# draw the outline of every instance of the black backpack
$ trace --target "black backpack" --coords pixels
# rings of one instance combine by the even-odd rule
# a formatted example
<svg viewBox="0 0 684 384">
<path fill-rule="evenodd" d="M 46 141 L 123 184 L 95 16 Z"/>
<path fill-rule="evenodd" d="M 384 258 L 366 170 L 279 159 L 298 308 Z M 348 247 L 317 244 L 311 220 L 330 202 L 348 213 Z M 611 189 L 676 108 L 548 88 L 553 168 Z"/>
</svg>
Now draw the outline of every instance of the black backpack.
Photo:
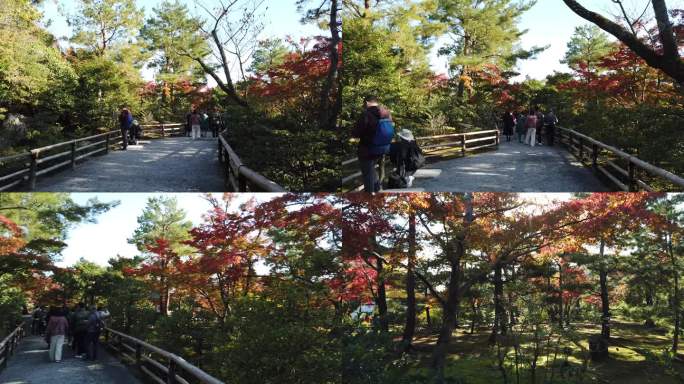
<svg viewBox="0 0 684 384">
<path fill-rule="evenodd" d="M 410 172 L 416 171 L 424 166 L 426 162 L 426 160 L 422 151 L 418 146 L 416 142 L 412 141 L 409 146 L 408 154 L 408 158 L 406 162 L 406 170 Z"/>
<path fill-rule="evenodd" d="M 390 189 L 401 189 L 406 188 L 408 187 L 408 183 L 406 177 L 401 175 L 400 174 L 396 172 L 392 172 L 388 177 L 387 187 Z"/>
</svg>

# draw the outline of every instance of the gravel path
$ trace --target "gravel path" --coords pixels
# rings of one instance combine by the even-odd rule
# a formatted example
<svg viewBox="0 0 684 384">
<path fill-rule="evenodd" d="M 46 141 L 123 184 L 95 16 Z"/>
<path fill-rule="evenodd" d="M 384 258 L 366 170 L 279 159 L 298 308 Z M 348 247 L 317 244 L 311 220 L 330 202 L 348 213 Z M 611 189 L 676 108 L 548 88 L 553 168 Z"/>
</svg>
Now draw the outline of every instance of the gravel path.
<svg viewBox="0 0 684 384">
<path fill-rule="evenodd" d="M 430 164 L 417 172 L 413 187 L 409 191 L 450 192 L 493 191 L 500 192 L 590 192 L 607 191 L 606 187 L 590 170 L 579 163 L 564 148 L 543 146 L 530 147 L 516 142 L 502 142 L 498 150 Z"/>
<path fill-rule="evenodd" d="M 50 176 L 37 178 L 36 191 L 65 192 L 216 192 L 224 190 L 224 184 L 218 159 L 217 140 L 212 138 L 205 138 L 194 141 L 187 137 L 174 137 L 157 140 L 141 141 L 137 146 L 129 146 L 126 151 L 113 151 L 106 155 L 92 158 L 78 165 L 75 170 L 65 170 Z"/>
<path fill-rule="evenodd" d="M 55 363 L 48 360 L 47 345 L 41 336 L 29 336 L 22 341 L 18 350 L 10 359 L 6 370 L 0 374 L 0 384 L 116 384 L 120 383 L 135 384 L 142 384 L 136 377 L 132 375 L 124 365 L 101 348 L 98 352 L 98 361 L 90 361 L 74 358 L 70 347 L 65 345 L 63 359 L 61 363 Z"/>
</svg>

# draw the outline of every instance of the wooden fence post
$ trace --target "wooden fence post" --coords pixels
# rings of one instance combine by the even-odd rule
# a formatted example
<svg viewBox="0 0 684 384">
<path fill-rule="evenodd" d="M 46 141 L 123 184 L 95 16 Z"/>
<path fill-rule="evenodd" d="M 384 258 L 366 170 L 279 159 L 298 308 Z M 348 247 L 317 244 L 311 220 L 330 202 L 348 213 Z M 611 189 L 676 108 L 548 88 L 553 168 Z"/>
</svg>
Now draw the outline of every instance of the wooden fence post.
<svg viewBox="0 0 684 384">
<path fill-rule="evenodd" d="M 110 133 L 108 132 L 105 137 L 105 153 L 106 155 L 109 151 L 110 143 Z"/>
<path fill-rule="evenodd" d="M 174 361 L 170 359 L 169 360 L 168 371 L 167 384 L 175 384 L 176 382 L 176 377 L 175 379 L 176 373 L 176 365 Z"/>
<path fill-rule="evenodd" d="M 162 123 L 160 124 L 161 130 L 161 137 L 163 138 L 165 135 L 165 131 L 164 124 Z"/>
<path fill-rule="evenodd" d="M 500 132 L 497 128 L 496 133 L 496 147 L 498 147 L 500 143 Z"/>
<path fill-rule="evenodd" d="M 598 147 L 596 144 L 592 144 L 592 166 L 595 171 L 598 169 Z"/>
<path fill-rule="evenodd" d="M 38 152 L 33 152 L 32 150 L 31 155 L 31 159 L 29 177 L 29 190 L 33 191 L 34 190 L 35 190 L 37 174 L 37 170 L 38 164 L 37 162 L 38 158 Z"/>
<path fill-rule="evenodd" d="M 238 175 L 235 175 L 238 177 L 238 181 L 239 191 L 237 192 L 247 192 L 247 180 L 245 176 L 239 173 L 239 169 L 238 171 Z"/>
<path fill-rule="evenodd" d="M 461 139 L 461 153 L 462 157 L 465 157 L 467 148 L 466 147 L 466 138 L 465 134 L 462 134 Z"/>
<path fill-rule="evenodd" d="M 628 188 L 630 192 L 637 192 L 638 190 L 637 177 L 637 170 L 635 164 L 630 160 L 629 160 L 628 167 L 629 183 Z"/>
<path fill-rule="evenodd" d="M 75 169 L 76 163 L 76 141 L 73 141 L 71 144 L 71 169 Z"/>
<path fill-rule="evenodd" d="M 139 370 L 141 366 L 142 346 L 138 343 L 136 343 L 135 352 L 136 366 Z"/>
<path fill-rule="evenodd" d="M 579 137 L 578 139 L 578 143 L 579 157 L 581 163 L 583 163 L 584 159 L 583 157 L 584 155 L 584 151 L 583 138 Z"/>
</svg>

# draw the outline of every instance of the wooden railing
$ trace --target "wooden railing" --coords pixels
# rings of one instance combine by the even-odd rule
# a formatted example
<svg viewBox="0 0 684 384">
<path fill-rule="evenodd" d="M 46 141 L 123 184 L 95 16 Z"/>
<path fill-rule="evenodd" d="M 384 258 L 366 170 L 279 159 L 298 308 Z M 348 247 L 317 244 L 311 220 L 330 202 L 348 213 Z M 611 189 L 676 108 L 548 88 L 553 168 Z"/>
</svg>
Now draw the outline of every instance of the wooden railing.
<svg viewBox="0 0 684 384">
<path fill-rule="evenodd" d="M 419 137 L 416 140 L 427 158 L 435 158 L 446 157 L 456 155 L 465 156 L 468 152 L 493 148 L 497 148 L 500 142 L 500 132 L 497 130 L 485 130 L 472 132 L 424 137 Z M 341 187 L 343 191 L 354 191 L 362 189 L 361 182 L 361 173 L 359 170 L 358 158 L 352 158 L 342 162 L 343 172 L 343 177 L 341 183 Z M 390 163 L 386 157 L 382 157 L 378 163 L 377 167 L 380 180 L 384 180 L 387 173 L 387 168 Z"/>
<path fill-rule="evenodd" d="M 577 157 L 583 164 L 588 165 L 599 175 L 604 177 L 620 190 L 625 191 L 655 191 L 654 187 L 644 180 L 644 175 L 652 180 L 659 179 L 673 186 L 665 190 L 684 191 L 684 179 L 670 172 L 657 167 L 614 147 L 608 145 L 576 131 L 558 126 L 556 133 L 558 140 L 567 148 L 569 152 Z"/>
<path fill-rule="evenodd" d="M 9 335 L 0 342 L 0 373 L 6 368 L 9 358 L 13 355 L 17 348 L 21 339 L 25 336 L 25 323 L 22 323 L 15 328 Z"/>
<path fill-rule="evenodd" d="M 104 344 L 130 362 L 146 376 L 153 381 L 160 384 L 187 384 L 191 383 L 212 384 L 222 384 L 224 383 L 178 356 L 141 340 L 109 328 L 105 328 L 104 333 L 105 340 Z"/>
<path fill-rule="evenodd" d="M 114 146 L 120 145 L 122 141 L 120 129 L 34 149 L 28 152 L 0 158 L 0 191 L 4 191 L 24 185 L 29 190 L 34 190 L 38 178 L 48 173 L 66 168 L 74 169 L 77 163 L 97 154 L 106 154 Z M 141 125 L 144 138 L 163 137 L 184 133 L 184 124 L 176 123 L 168 124 L 161 123 Z"/>
<path fill-rule="evenodd" d="M 224 131 L 219 136 L 218 144 L 219 160 L 223 165 L 223 172 L 226 182 L 226 189 L 237 192 L 283 192 L 287 191 L 283 187 L 244 165 L 236 153 L 227 142 Z"/>
</svg>

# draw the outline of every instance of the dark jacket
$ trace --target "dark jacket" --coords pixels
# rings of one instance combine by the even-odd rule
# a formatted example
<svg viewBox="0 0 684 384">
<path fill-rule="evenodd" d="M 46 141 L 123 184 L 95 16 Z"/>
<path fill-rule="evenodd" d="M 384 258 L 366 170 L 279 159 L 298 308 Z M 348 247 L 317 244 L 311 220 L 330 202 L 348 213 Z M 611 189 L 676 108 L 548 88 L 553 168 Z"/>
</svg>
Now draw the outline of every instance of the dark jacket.
<svg viewBox="0 0 684 384">
<path fill-rule="evenodd" d="M 352 136 L 361 139 L 358 148 L 358 157 L 364 159 L 375 159 L 380 157 L 369 154 L 369 147 L 372 142 L 379 124 L 379 120 L 384 119 L 392 119 L 389 112 L 385 107 L 371 106 L 363 111 L 352 131 Z"/>
</svg>

